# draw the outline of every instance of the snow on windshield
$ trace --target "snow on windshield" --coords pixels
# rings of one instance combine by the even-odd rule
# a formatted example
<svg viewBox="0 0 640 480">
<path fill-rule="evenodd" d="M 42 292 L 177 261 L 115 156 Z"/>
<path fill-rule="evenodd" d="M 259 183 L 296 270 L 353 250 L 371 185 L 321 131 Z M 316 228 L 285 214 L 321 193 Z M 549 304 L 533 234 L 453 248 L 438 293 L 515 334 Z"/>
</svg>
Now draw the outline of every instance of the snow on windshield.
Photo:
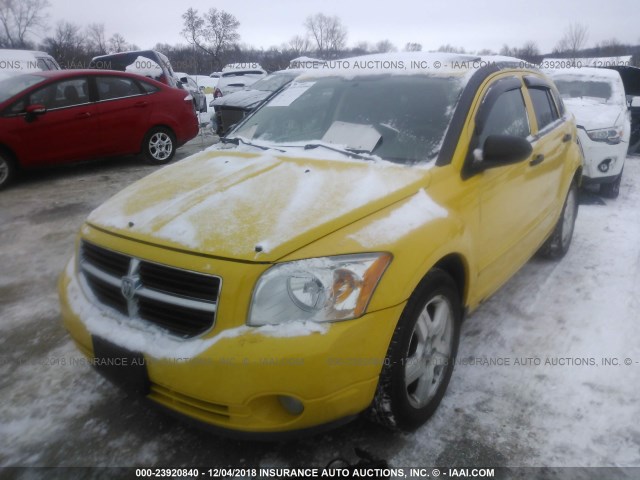
<svg viewBox="0 0 640 480">
<path fill-rule="evenodd" d="M 348 78 L 341 76 L 322 76 L 293 82 L 239 128 L 228 136 L 263 141 L 284 146 L 289 144 L 326 142 L 333 143 L 326 138 L 344 139 L 350 135 L 339 135 L 336 129 L 341 125 L 354 131 L 354 125 L 362 126 L 361 132 L 377 131 L 379 140 L 366 151 L 384 159 L 405 164 L 424 163 L 436 158 L 464 83 L 461 76 L 411 75 L 364 75 Z M 344 148 L 360 149 L 366 143 L 354 137 L 352 142 L 339 144 Z"/>
</svg>

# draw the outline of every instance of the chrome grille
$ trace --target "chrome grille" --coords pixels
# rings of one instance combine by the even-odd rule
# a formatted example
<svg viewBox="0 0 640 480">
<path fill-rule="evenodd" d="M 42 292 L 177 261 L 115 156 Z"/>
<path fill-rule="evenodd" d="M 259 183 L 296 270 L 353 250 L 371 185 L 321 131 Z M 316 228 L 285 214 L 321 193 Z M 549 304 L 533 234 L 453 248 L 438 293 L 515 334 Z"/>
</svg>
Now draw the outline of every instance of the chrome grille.
<svg viewBox="0 0 640 480">
<path fill-rule="evenodd" d="M 106 249 L 87 242 L 82 241 L 80 253 L 80 270 L 93 294 L 102 303 L 132 318 L 139 318 L 163 328 L 172 333 L 186 338 L 198 335 L 208 330 L 214 325 L 221 283 L 220 277 L 180 269 L 143 260 Z"/>
</svg>

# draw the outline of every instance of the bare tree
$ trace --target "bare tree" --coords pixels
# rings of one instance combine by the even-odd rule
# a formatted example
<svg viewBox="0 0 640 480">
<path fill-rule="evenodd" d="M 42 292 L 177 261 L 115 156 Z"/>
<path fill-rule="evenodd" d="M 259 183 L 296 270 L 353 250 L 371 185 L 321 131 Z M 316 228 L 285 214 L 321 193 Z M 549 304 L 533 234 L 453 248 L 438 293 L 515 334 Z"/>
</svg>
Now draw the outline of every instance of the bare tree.
<svg viewBox="0 0 640 480">
<path fill-rule="evenodd" d="M 375 46 L 374 48 L 369 42 L 365 41 L 361 41 L 357 43 L 356 43 L 352 49 L 353 54 L 365 54 L 370 52 L 374 50 Z"/>
<path fill-rule="evenodd" d="M 304 26 L 311 41 L 316 43 L 317 47 L 318 55 L 325 58 L 330 58 L 336 55 L 341 50 L 345 49 L 347 34 L 347 29 L 342 24 L 341 20 L 336 16 L 327 16 L 321 13 L 307 17 Z"/>
<path fill-rule="evenodd" d="M 108 41 L 109 49 L 109 53 L 116 53 L 123 52 L 128 50 L 133 49 L 126 41 L 124 37 L 118 33 L 114 33 Z"/>
<path fill-rule="evenodd" d="M 600 55 L 607 56 L 617 56 L 624 55 L 627 51 L 627 47 L 620 42 L 615 38 L 611 38 L 611 39 L 603 41 L 596 45 L 596 49 L 598 50 Z"/>
<path fill-rule="evenodd" d="M 570 25 L 566 28 L 563 36 L 554 49 L 554 52 L 559 53 L 568 53 L 572 59 L 576 58 L 580 50 L 584 48 L 588 37 L 588 27 L 579 23 L 575 23 Z"/>
<path fill-rule="evenodd" d="M 0 47 L 11 48 L 24 48 L 29 46 L 28 37 L 38 27 L 43 27 L 45 16 L 44 10 L 50 6 L 48 0 L 0 0 Z"/>
<path fill-rule="evenodd" d="M 81 26 L 65 21 L 61 21 L 56 24 L 53 36 L 45 37 L 43 44 L 45 48 L 58 62 L 64 68 L 79 68 L 84 66 L 83 61 L 85 57 L 85 42 L 81 34 Z"/>
<path fill-rule="evenodd" d="M 536 43 L 533 41 L 527 41 L 521 48 L 517 49 L 515 56 L 528 62 L 537 63 L 540 59 L 540 53 Z"/>
<path fill-rule="evenodd" d="M 292 37 L 286 46 L 293 53 L 297 56 L 299 56 L 306 52 L 310 51 L 310 43 L 308 38 L 297 35 Z"/>
<path fill-rule="evenodd" d="M 182 35 L 193 45 L 205 52 L 214 57 L 215 62 L 218 67 L 222 66 L 222 61 L 221 57 L 223 52 L 229 49 L 241 38 L 237 32 L 240 22 L 230 13 L 212 7 L 200 17 L 197 10 L 190 8 L 182 15 L 183 21 L 183 26 Z"/>
<path fill-rule="evenodd" d="M 386 39 L 380 41 L 376 43 L 375 48 L 375 52 L 382 53 L 393 52 L 398 51 L 396 47 L 390 40 Z"/>
<path fill-rule="evenodd" d="M 183 21 L 183 29 L 181 33 L 188 43 L 197 47 L 203 44 L 204 28 L 204 20 L 199 15 L 197 9 L 190 8 L 182 15 Z"/>
<path fill-rule="evenodd" d="M 456 47 L 452 45 L 448 44 L 444 45 L 442 45 L 438 48 L 437 52 L 454 53 L 459 53 L 463 54 L 466 53 L 465 49 L 461 47 Z"/>
<path fill-rule="evenodd" d="M 420 43 L 412 42 L 408 42 L 405 46 L 404 50 L 408 52 L 415 52 L 422 51 L 422 46 Z"/>
<path fill-rule="evenodd" d="M 108 45 L 105 33 L 104 24 L 94 23 L 88 25 L 85 30 L 85 35 L 87 43 L 86 47 L 94 55 L 103 55 L 108 53 Z"/>
</svg>

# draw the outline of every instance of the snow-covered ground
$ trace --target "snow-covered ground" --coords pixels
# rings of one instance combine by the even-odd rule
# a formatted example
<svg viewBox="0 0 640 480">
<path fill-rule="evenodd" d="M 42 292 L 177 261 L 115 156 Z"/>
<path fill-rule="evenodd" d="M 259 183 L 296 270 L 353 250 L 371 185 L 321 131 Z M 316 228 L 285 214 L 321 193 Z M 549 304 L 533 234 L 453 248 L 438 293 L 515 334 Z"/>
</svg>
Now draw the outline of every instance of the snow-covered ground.
<svg viewBox="0 0 640 480">
<path fill-rule="evenodd" d="M 640 157 L 629 157 L 619 200 L 580 206 L 573 246 L 565 258 L 557 263 L 534 259 L 464 323 L 458 362 L 447 394 L 435 416 L 417 432 L 405 434 L 393 433 L 361 420 L 323 435 L 298 441 L 268 444 L 225 440 L 182 423 L 115 389 L 87 366 L 60 324 L 55 280 L 71 254 L 76 231 L 90 211 L 121 188 L 155 169 L 131 157 L 35 174 L 0 195 L 0 423 L 0 466 L 228 466 L 321 467 L 338 456 L 354 461 L 354 446 L 363 449 L 395 466 L 640 466 L 640 325 Z"/>
</svg>

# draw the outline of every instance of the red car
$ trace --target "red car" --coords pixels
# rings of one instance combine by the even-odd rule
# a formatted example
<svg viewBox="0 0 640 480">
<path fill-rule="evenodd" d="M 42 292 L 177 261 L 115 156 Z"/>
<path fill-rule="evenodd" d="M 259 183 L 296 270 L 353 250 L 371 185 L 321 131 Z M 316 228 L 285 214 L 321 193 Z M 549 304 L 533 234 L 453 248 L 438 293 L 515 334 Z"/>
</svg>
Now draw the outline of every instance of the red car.
<svg viewBox="0 0 640 480">
<path fill-rule="evenodd" d="M 122 72 L 98 70 L 62 70 L 24 74 L 0 80 L 0 188 L 9 183 L 18 168 L 54 165 L 114 155 L 144 153 L 151 164 L 163 164 L 170 161 L 177 148 L 197 135 L 199 127 L 191 95 L 184 90 L 173 88 L 151 79 Z"/>
</svg>

